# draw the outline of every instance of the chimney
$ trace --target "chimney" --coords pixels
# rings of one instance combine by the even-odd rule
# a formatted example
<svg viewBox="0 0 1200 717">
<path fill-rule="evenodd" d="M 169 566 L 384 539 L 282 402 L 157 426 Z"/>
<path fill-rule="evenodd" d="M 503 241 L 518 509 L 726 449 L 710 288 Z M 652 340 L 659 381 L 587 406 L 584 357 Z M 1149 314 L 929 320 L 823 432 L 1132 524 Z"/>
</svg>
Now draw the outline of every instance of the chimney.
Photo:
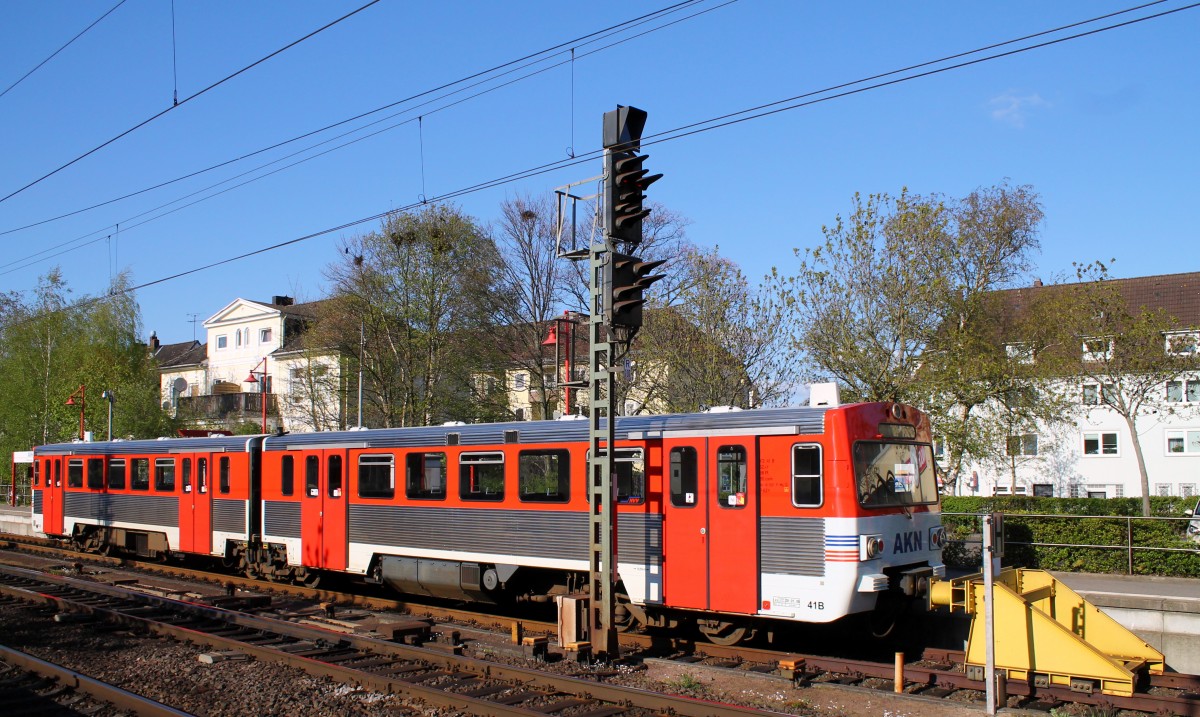
<svg viewBox="0 0 1200 717">
<path fill-rule="evenodd" d="M 149 347 L 151 355 L 156 354 L 160 346 L 160 342 L 155 332 L 152 331 L 152 333 L 149 339 Z"/>
<path fill-rule="evenodd" d="M 294 298 L 286 295 L 277 295 L 272 297 L 272 304 L 279 306 L 290 306 L 294 304 Z"/>
<path fill-rule="evenodd" d="M 1035 278 L 1032 285 L 1035 288 L 1040 288 L 1044 285 L 1043 284 L 1042 280 L 1039 278 Z"/>
</svg>

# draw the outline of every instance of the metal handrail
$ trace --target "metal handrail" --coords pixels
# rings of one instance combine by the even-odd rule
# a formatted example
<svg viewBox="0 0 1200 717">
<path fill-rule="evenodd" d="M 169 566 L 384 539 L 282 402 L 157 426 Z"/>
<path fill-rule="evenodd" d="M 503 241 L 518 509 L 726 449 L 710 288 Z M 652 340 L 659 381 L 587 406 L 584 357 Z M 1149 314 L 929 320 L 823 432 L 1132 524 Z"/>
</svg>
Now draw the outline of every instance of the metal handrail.
<svg viewBox="0 0 1200 717">
<path fill-rule="evenodd" d="M 1005 544 L 1035 547 L 1064 547 L 1098 549 L 1125 550 L 1127 558 L 1127 574 L 1133 575 L 1133 558 L 1136 551 L 1159 552 L 1174 552 L 1200 554 L 1200 548 L 1186 548 L 1151 546 L 1139 546 L 1133 544 L 1133 521 L 1173 521 L 1192 522 L 1197 517 L 1095 515 L 1019 513 L 1005 513 L 1005 520 L 1022 518 L 1089 519 L 1120 520 L 1126 522 L 1126 544 L 1120 545 L 1032 542 L 1005 540 Z M 981 520 L 987 514 L 964 512 L 943 512 L 942 516 L 972 517 Z M 964 544 L 982 543 L 982 540 L 951 540 L 949 541 Z"/>
</svg>

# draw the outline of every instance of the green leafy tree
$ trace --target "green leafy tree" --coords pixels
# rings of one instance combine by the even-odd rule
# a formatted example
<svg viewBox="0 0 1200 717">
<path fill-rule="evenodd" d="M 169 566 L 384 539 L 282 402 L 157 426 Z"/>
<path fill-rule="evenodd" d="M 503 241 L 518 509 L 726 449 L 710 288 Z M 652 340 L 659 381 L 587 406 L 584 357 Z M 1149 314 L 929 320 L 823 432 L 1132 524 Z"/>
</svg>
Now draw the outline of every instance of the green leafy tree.
<svg viewBox="0 0 1200 717">
<path fill-rule="evenodd" d="M 480 409 L 479 369 L 495 365 L 488 336 L 494 321 L 494 270 L 499 261 L 495 245 L 475 221 L 451 206 L 432 205 L 417 212 L 393 214 L 386 218 L 378 231 L 347 239 L 343 247 L 344 259 L 326 268 L 335 289 L 313 328 L 324 333 L 311 339 L 321 345 L 336 346 L 346 355 L 359 356 L 360 325 L 366 335 L 362 356 L 365 425 L 379 426 L 427 425 L 436 421 L 474 419 Z"/>
<path fill-rule="evenodd" d="M 1044 348 L 1063 343 L 1062 327 L 1038 304 L 1014 316 L 1007 313 L 998 291 L 1009 288 L 1027 274 L 1039 245 L 1037 232 L 1043 216 L 1038 196 L 1030 187 L 1003 185 L 976 190 L 962 199 L 911 194 L 855 196 L 853 212 L 822 229 L 826 240 L 816 248 L 797 252 L 800 262 L 795 274 L 773 271 L 776 292 L 794 311 L 793 347 L 808 360 L 810 379 L 836 381 L 851 400 L 912 402 L 930 413 L 935 429 L 947 444 L 948 475 L 953 483 L 965 461 L 1006 455 L 1010 427 L 1016 422 L 1067 420 L 1050 389 L 1054 363 L 1035 359 Z"/>
</svg>

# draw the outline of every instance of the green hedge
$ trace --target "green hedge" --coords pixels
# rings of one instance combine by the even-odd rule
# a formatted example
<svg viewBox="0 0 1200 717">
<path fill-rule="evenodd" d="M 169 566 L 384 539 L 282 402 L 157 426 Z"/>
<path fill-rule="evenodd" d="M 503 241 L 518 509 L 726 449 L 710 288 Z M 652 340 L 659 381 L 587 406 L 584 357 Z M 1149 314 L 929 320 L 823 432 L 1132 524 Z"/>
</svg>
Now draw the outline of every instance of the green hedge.
<svg viewBox="0 0 1200 717">
<path fill-rule="evenodd" d="M 1141 499 L 1038 498 L 1025 496 L 965 497 L 945 496 L 942 500 L 942 511 L 949 513 L 1003 513 L 1008 544 L 1004 565 L 1062 571 L 1124 574 L 1129 572 L 1129 557 L 1126 548 L 1131 527 L 1134 547 L 1181 548 L 1189 552 L 1171 552 L 1152 550 L 1135 550 L 1133 554 L 1133 573 L 1147 575 L 1200 577 L 1200 545 L 1186 538 L 1187 521 L 1141 520 Z M 980 523 L 974 516 L 945 516 L 944 521 L 952 541 L 944 552 L 945 563 L 954 567 L 979 569 Z M 1153 516 L 1181 518 L 1196 505 L 1195 498 L 1152 497 L 1151 504 Z M 1018 545 L 1013 543 L 1050 543 L 1107 546 L 1102 548 L 1061 547 Z M 1034 517 L 1030 514 L 1053 516 L 1115 516 L 1089 519 L 1046 517 Z M 1134 516 L 1129 522 L 1122 516 Z"/>
</svg>

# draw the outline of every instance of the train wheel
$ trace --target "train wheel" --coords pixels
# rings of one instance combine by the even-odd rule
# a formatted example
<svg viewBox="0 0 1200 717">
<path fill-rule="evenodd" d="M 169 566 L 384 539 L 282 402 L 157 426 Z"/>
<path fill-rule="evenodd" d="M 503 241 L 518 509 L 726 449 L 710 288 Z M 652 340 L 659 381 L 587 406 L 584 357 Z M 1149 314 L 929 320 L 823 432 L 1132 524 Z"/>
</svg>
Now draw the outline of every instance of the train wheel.
<svg viewBox="0 0 1200 717">
<path fill-rule="evenodd" d="M 756 632 L 753 628 L 731 622 L 712 620 L 701 620 L 698 624 L 699 630 L 706 639 L 714 644 L 724 646 L 731 646 L 750 640 L 755 636 Z"/>
</svg>

